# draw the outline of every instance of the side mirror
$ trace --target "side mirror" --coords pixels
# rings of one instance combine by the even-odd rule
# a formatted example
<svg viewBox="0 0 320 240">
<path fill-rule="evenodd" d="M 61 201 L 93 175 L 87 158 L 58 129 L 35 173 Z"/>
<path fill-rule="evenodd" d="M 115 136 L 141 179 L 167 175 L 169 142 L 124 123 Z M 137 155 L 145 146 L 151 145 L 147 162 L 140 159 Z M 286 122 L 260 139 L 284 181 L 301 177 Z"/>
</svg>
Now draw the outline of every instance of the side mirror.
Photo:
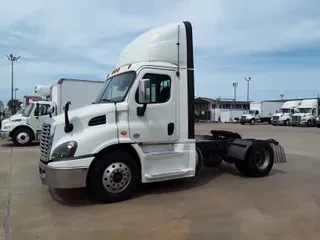
<svg viewBox="0 0 320 240">
<path fill-rule="evenodd" d="M 37 118 L 39 115 L 39 103 L 36 103 L 36 106 L 34 114 Z"/>
<path fill-rule="evenodd" d="M 278 110 L 276 110 L 276 113 L 278 113 Z"/>
<path fill-rule="evenodd" d="M 150 83 L 150 79 L 141 79 L 139 82 L 139 92 L 138 90 L 139 96 L 139 102 L 145 104 L 150 103 L 151 101 L 151 94 Z"/>
<path fill-rule="evenodd" d="M 54 106 L 50 106 L 47 110 L 47 114 L 51 114 L 54 113 Z"/>
</svg>

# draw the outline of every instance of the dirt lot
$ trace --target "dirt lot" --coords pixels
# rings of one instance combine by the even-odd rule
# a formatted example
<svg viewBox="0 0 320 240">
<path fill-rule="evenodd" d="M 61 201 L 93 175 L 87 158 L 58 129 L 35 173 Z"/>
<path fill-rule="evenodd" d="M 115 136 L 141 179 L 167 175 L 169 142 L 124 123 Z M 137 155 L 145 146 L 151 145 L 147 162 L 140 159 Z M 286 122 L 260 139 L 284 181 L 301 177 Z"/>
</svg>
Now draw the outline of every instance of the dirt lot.
<svg viewBox="0 0 320 240">
<path fill-rule="evenodd" d="M 135 198 L 125 202 L 108 205 L 97 204 L 89 200 L 83 190 L 55 192 L 41 185 L 37 171 L 38 153 L 38 146 L 23 148 L 16 148 L 4 142 L 0 150 L 0 213 L 3 225 L 0 239 L 24 240 L 35 239 L 53 240 L 62 239 L 120 239 L 211 239 L 256 239 L 275 239 L 288 240 L 297 239 L 320 240 L 320 144 L 320 129 L 310 128 L 275 127 L 268 125 L 243 126 L 235 124 L 198 124 L 196 127 L 197 133 L 208 133 L 210 129 L 226 129 L 239 132 L 247 137 L 274 138 L 281 142 L 288 155 L 288 164 L 277 165 L 270 176 L 262 179 L 251 179 L 240 176 L 231 165 L 224 165 L 217 169 L 203 168 L 197 178 L 145 185 Z"/>
</svg>

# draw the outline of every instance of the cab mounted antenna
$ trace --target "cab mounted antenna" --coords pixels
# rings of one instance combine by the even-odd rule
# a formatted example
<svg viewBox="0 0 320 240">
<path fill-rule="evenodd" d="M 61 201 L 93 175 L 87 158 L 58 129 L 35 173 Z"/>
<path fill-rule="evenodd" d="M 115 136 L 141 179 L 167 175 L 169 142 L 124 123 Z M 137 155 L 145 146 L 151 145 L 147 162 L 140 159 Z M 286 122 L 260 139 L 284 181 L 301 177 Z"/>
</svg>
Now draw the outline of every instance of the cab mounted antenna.
<svg viewBox="0 0 320 240">
<path fill-rule="evenodd" d="M 178 78 L 180 74 L 179 70 L 180 72 L 180 63 L 179 65 L 180 57 L 180 25 L 178 25 L 178 37 L 176 45 L 177 45 L 178 57 L 177 55 L 178 65 L 178 72 L 177 70 L 176 74 Z"/>
</svg>

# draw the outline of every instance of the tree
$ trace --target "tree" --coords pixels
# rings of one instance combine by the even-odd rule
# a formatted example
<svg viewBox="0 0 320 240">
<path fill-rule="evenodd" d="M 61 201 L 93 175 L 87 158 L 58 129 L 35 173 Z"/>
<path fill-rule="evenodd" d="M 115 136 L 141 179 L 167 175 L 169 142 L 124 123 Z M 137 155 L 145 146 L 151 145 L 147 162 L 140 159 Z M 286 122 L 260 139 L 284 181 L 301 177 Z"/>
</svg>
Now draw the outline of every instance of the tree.
<svg viewBox="0 0 320 240">
<path fill-rule="evenodd" d="M 9 110 L 13 109 L 14 110 L 14 114 L 20 107 L 20 105 L 23 103 L 19 100 L 15 99 L 13 101 L 11 100 L 8 101 L 7 105 Z"/>
</svg>

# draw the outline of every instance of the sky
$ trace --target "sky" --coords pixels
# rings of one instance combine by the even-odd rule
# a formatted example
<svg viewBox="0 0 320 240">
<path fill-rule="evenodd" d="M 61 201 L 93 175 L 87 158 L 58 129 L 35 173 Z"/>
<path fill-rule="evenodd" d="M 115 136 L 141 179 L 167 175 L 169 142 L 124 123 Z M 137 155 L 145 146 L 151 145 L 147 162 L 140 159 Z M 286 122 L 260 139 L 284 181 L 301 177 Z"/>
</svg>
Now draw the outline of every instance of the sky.
<svg viewBox="0 0 320 240">
<path fill-rule="evenodd" d="M 14 87 L 18 88 L 17 97 L 21 99 L 24 95 L 32 94 L 35 85 L 51 85 L 61 78 L 73 78 L 99 80 L 105 80 L 105 75 L 115 68 L 120 53 L 127 44 L 143 32 L 155 27 L 178 21 L 189 21 L 193 24 L 194 43 L 196 96 L 215 98 L 234 98 L 233 82 L 238 82 L 237 93 L 237 100 L 245 100 L 247 96 L 247 84 L 243 77 L 251 77 L 250 86 L 250 100 L 257 101 L 272 99 L 279 99 L 281 93 L 287 98 L 317 97 L 320 91 L 320 0 L 314 0 L 199 0 L 141 0 L 137 1 L 119 0 L 115 1 L 97 0 L 84 1 L 68 0 L 45 1 L 41 0 L 7 0 L 0 3 L 1 12 L 0 17 L 0 100 L 6 102 L 11 95 L 10 63 L 5 55 L 11 54 L 22 57 L 14 64 Z"/>
</svg>

